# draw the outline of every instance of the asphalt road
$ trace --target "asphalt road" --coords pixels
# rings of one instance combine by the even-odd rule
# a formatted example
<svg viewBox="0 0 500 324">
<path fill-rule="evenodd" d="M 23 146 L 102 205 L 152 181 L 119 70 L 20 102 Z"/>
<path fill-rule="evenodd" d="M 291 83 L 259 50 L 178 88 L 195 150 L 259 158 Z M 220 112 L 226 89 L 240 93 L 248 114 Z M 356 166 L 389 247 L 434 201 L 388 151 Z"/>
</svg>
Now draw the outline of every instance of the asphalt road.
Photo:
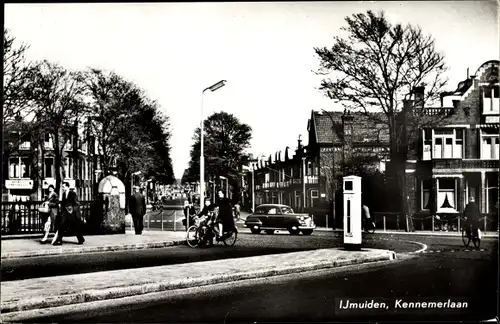
<svg viewBox="0 0 500 324">
<path fill-rule="evenodd" d="M 342 239 L 337 233 L 316 231 L 310 236 L 292 236 L 287 233 L 283 234 L 268 235 L 264 234 L 256 235 L 250 234 L 248 229 L 241 229 L 236 244 L 231 247 L 225 247 L 221 242 L 213 248 L 193 249 L 187 246 L 177 246 L 164 248 L 137 250 L 91 253 L 10 259 L 2 260 L 1 267 L 1 276 L 3 281 L 17 280 L 42 277 L 48 277 L 71 274 L 155 266 L 241 257 L 282 253 L 324 248 L 330 248 L 342 246 Z M 381 234 L 366 234 L 364 241 L 364 247 L 386 249 L 398 252 L 405 252 L 418 250 L 421 246 L 406 241 L 406 237 L 392 237 Z"/>
<path fill-rule="evenodd" d="M 426 320 L 457 321 L 492 319 L 496 316 L 498 277 L 498 242 L 495 238 L 483 240 L 484 250 L 465 250 L 459 237 L 411 237 L 428 245 L 428 252 L 396 261 L 319 271 L 196 288 L 161 293 L 149 296 L 142 296 L 123 301 L 106 302 L 101 309 L 73 311 L 69 314 L 37 319 L 32 321 L 111 323 L 116 322 L 181 323 L 204 322 L 291 322 L 377 320 L 422 321 Z M 468 307 L 459 309 L 442 309 L 430 308 L 396 309 L 396 300 L 433 302 L 448 301 L 466 302 Z M 387 304 L 387 308 L 343 310 L 339 309 L 340 301 L 360 302 L 373 300 Z"/>
</svg>

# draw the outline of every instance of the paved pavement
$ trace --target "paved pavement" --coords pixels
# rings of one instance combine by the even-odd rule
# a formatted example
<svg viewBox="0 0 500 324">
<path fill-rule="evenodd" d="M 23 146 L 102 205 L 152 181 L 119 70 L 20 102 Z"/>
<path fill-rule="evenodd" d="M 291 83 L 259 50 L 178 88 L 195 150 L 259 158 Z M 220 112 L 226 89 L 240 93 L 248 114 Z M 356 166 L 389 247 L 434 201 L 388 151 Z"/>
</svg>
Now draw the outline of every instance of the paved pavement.
<svg viewBox="0 0 500 324">
<path fill-rule="evenodd" d="M 1 312 L 3 321 L 16 321 L 26 315 L 22 312 L 37 310 L 43 312 L 46 308 L 119 298 L 176 289 L 249 279 L 265 277 L 372 262 L 394 260 L 396 256 L 394 252 L 386 250 L 366 249 L 359 251 L 346 251 L 341 248 L 336 248 L 292 253 L 209 261 L 134 269 L 119 270 L 73 275 L 60 276 L 56 278 L 40 278 L 1 282 Z"/>
<path fill-rule="evenodd" d="M 126 234 L 102 235 L 85 236 L 86 242 L 82 245 L 77 245 L 77 241 L 76 237 L 64 237 L 62 246 L 53 246 L 50 244 L 41 244 L 39 239 L 43 236 L 22 239 L 4 240 L 1 241 L 1 259 L 42 256 L 64 254 L 98 252 L 132 250 L 133 249 L 158 248 L 176 245 L 185 243 L 185 231 L 143 231 L 143 235 L 135 235 L 133 231 L 127 231 Z"/>
</svg>

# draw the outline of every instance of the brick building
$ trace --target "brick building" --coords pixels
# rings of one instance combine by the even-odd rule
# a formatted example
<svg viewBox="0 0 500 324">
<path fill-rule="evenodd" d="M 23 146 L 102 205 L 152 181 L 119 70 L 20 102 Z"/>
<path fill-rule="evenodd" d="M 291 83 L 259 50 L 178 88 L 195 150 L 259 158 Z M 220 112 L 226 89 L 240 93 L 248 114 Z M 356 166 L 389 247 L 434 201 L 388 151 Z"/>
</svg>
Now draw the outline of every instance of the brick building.
<svg viewBox="0 0 500 324">
<path fill-rule="evenodd" d="M 428 119 L 439 119 L 437 123 L 419 130 L 418 144 L 413 153 L 415 158 L 408 161 L 406 171 L 410 210 L 411 214 L 440 214 L 451 221 L 462 213 L 469 197 L 473 196 L 479 204 L 482 214 L 498 214 L 499 154 L 499 86 L 498 73 L 499 61 L 488 61 L 481 65 L 474 75 L 459 83 L 456 90 L 442 95 L 440 106 L 424 108 L 424 113 Z M 490 217 L 490 222 L 496 222 L 498 217 Z"/>
<path fill-rule="evenodd" d="M 46 133 L 36 135 L 29 133 L 25 134 L 12 128 L 4 139 L 6 149 L 3 170 L 5 180 L 2 186 L 3 201 L 34 201 L 41 200 L 49 186 L 56 184 L 56 177 L 54 145 L 54 135 Z M 98 157 L 94 139 L 86 137 L 87 124 L 68 126 L 73 129 L 74 134 L 66 143 L 63 149 L 63 181 L 69 182 L 71 188 L 75 188 L 80 200 L 90 200 L 94 196 L 100 175 L 96 169 Z"/>
<path fill-rule="evenodd" d="M 263 203 L 282 203 L 290 206 L 298 211 L 311 212 L 319 216 L 316 220 L 319 226 L 324 226 L 326 222 L 325 214 L 328 214 L 328 224 L 333 224 L 333 217 L 330 212 L 333 194 L 332 185 L 333 175 L 331 166 L 335 165 L 335 178 L 353 173 L 352 163 L 356 165 L 363 164 L 367 167 L 371 166 L 376 169 L 384 171 L 388 150 L 388 135 L 387 128 L 381 123 L 367 117 L 361 113 L 331 112 L 322 112 L 312 111 L 307 125 L 308 135 L 308 145 L 304 146 L 300 137 L 294 156 L 289 156 L 289 148 L 268 157 L 259 159 L 254 165 L 254 173 L 256 206 Z M 252 186 L 251 174 L 249 172 L 246 183 L 250 194 Z"/>
</svg>

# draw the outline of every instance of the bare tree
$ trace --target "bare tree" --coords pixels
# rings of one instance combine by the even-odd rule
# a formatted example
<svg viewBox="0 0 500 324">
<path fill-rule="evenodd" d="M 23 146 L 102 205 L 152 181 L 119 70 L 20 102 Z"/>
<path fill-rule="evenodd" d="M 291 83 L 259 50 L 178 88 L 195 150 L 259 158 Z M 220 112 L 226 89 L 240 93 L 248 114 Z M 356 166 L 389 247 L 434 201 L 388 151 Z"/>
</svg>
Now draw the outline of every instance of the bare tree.
<svg viewBox="0 0 500 324">
<path fill-rule="evenodd" d="M 69 71 L 58 65 L 47 61 L 44 61 L 39 64 L 33 80 L 34 84 L 33 95 L 33 100 L 35 109 L 36 121 L 40 131 L 49 134 L 53 139 L 54 161 L 56 181 L 56 190 L 59 191 L 62 179 L 67 176 L 63 168 L 65 156 L 64 151 L 68 148 L 67 144 L 75 145 L 75 142 L 71 143 L 77 133 L 76 128 L 84 115 L 86 111 L 83 95 L 84 96 L 82 78 L 81 73 Z"/>
<path fill-rule="evenodd" d="M 340 29 L 348 34 L 346 38 L 334 37 L 334 44 L 331 48 L 323 47 L 314 49 L 320 60 L 320 65 L 317 73 L 326 76 L 319 87 L 332 99 L 338 100 L 348 109 L 360 112 L 377 122 L 387 125 L 390 137 L 390 158 L 398 188 L 394 188 L 395 192 L 401 193 L 400 202 L 400 211 L 407 215 L 405 176 L 405 163 L 408 152 L 408 139 L 405 121 L 413 123 L 413 130 L 430 121 L 423 116 L 424 102 L 436 102 L 446 82 L 442 75 L 446 70 L 443 55 L 436 51 L 434 38 L 424 35 L 420 28 L 411 25 L 391 24 L 385 17 L 383 12 L 378 14 L 369 11 L 344 18 L 348 25 Z M 405 99 L 425 86 L 425 91 L 403 115 L 402 113 Z M 384 114 L 372 114 L 373 111 L 382 111 Z"/>
<path fill-rule="evenodd" d="M 4 29 L 3 52 L 3 124 L 7 125 L 12 122 L 15 122 L 17 118 L 23 119 L 31 110 L 30 103 L 33 84 L 32 80 L 34 72 L 36 68 L 36 62 L 30 62 L 26 60 L 26 52 L 30 46 L 24 44 L 16 45 L 16 40 L 7 29 Z"/>
</svg>

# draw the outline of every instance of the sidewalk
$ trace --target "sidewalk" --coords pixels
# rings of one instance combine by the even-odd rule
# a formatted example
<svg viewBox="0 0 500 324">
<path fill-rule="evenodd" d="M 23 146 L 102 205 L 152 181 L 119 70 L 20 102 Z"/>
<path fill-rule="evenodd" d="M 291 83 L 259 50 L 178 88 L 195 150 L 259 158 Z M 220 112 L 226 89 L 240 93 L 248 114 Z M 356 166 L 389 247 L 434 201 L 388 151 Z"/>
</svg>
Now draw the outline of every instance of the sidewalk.
<svg viewBox="0 0 500 324">
<path fill-rule="evenodd" d="M 83 274 L 60 276 L 56 278 L 41 278 L 1 282 L 1 305 L 2 321 L 24 321 L 30 310 L 38 310 L 67 305 L 73 305 L 96 301 L 107 300 L 170 290 L 227 282 L 295 273 L 371 262 L 395 260 L 396 256 L 394 252 L 386 250 L 366 249 L 359 251 L 346 251 L 340 248 L 299 252 L 210 261 L 135 269 L 118 270 Z"/>
<path fill-rule="evenodd" d="M 407 232 L 404 230 L 388 230 L 384 231 L 383 229 L 376 229 L 373 235 L 380 234 L 386 234 L 409 235 L 414 235 L 437 236 L 456 236 L 461 237 L 462 233 L 455 231 L 421 231 Z M 481 232 L 482 237 L 499 237 L 499 232 Z M 333 231 L 333 229 L 328 228 L 316 228 L 316 230 L 323 231 Z M 335 229 L 335 232 L 341 233 L 344 231 L 341 229 Z"/>
<path fill-rule="evenodd" d="M 41 234 L 36 238 L 30 238 L 6 240 L 1 240 L 1 259 L 43 256 L 76 253 L 83 253 L 130 250 L 135 249 L 159 248 L 176 245 L 184 244 L 186 236 L 185 231 L 143 231 L 142 235 L 135 235 L 133 231 L 126 231 L 126 234 L 103 235 L 94 235 L 85 237 L 86 242 L 82 245 L 77 245 L 77 240 L 75 236 L 64 238 L 62 246 L 53 246 L 50 244 L 40 244 Z"/>
</svg>

